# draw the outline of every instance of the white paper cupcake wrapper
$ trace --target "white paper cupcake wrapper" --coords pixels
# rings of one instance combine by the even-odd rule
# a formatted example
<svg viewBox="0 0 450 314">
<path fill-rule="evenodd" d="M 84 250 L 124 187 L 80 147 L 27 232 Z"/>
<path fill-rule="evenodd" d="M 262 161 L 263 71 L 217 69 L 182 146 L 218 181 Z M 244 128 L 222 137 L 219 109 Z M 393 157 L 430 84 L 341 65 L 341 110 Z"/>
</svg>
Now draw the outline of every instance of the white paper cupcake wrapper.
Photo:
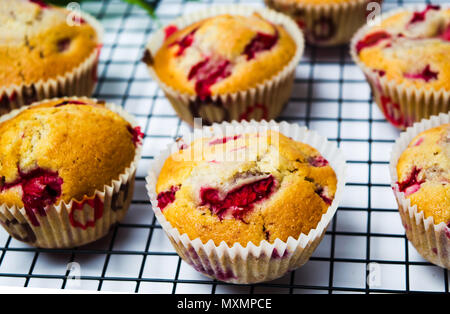
<svg viewBox="0 0 450 314">
<path fill-rule="evenodd" d="M 170 146 L 155 159 L 150 168 L 146 187 L 156 216 L 180 257 L 198 271 L 210 277 L 223 281 L 235 283 L 253 283 L 272 280 L 281 277 L 289 271 L 296 269 L 307 262 L 324 235 L 327 228 L 336 211 L 344 190 L 346 166 L 344 155 L 337 147 L 335 143 L 328 142 L 325 138 L 312 131 L 294 124 L 270 122 L 235 122 L 230 123 L 214 124 L 209 128 L 205 128 L 200 132 L 183 141 L 188 144 L 191 139 L 218 134 L 230 134 L 230 127 L 238 134 L 269 130 L 275 130 L 293 139 L 310 145 L 318 150 L 329 162 L 337 175 L 337 188 L 333 202 L 316 227 L 307 234 L 302 234 L 296 239 L 290 236 L 286 242 L 276 239 L 272 244 L 265 240 L 256 245 L 250 242 L 244 247 L 239 243 L 235 243 L 231 248 L 223 241 L 217 247 L 212 240 L 204 243 L 198 238 L 191 240 L 187 234 L 182 234 L 167 221 L 158 207 L 156 189 L 156 183 L 161 169 L 165 161 L 176 148 L 177 143 Z"/>
<path fill-rule="evenodd" d="M 186 93 L 181 93 L 160 80 L 153 68 L 148 66 L 151 77 L 157 82 L 171 103 L 174 109 L 183 120 L 192 125 L 195 117 L 202 117 L 206 125 L 215 122 L 238 120 L 268 120 L 276 118 L 281 112 L 288 101 L 292 91 L 296 67 L 299 62 L 304 50 L 304 41 L 302 33 L 293 21 L 284 15 L 271 10 L 260 8 L 254 8 L 243 5 L 223 5 L 211 7 L 177 19 L 168 25 L 176 25 L 178 29 L 182 29 L 194 23 L 209 17 L 226 14 L 249 16 L 257 12 L 265 19 L 274 24 L 282 25 L 291 36 L 297 45 L 297 50 L 291 61 L 276 75 L 252 88 L 234 93 L 228 93 L 211 96 L 209 101 L 202 101 L 195 95 L 190 95 Z M 164 43 L 165 36 L 164 28 L 153 34 L 147 46 L 148 50 L 153 57 Z"/>
<path fill-rule="evenodd" d="M 450 115 L 441 113 L 439 116 L 433 116 L 427 120 L 423 119 L 420 123 L 416 123 L 400 135 L 395 144 L 392 151 L 389 168 L 390 168 L 391 183 L 399 208 L 400 215 L 409 240 L 423 257 L 432 263 L 445 268 L 450 269 L 450 227 L 443 222 L 436 225 L 432 216 L 425 218 L 423 211 L 417 210 L 417 205 L 411 206 L 410 199 L 406 198 L 404 193 L 399 191 L 397 172 L 397 162 L 403 152 L 415 137 L 420 133 L 431 128 L 450 123 Z"/>
<path fill-rule="evenodd" d="M 115 224 L 121 221 L 127 212 L 133 196 L 135 174 L 141 151 L 141 145 L 138 145 L 135 152 L 135 158 L 119 177 L 117 180 L 113 180 L 110 185 L 105 185 L 102 190 L 96 190 L 91 196 L 85 196 L 83 206 L 75 208 L 73 200 L 68 203 L 62 202 L 56 205 L 52 205 L 45 208 L 46 215 L 42 216 L 37 212 L 35 216 L 40 226 L 34 226 L 24 208 L 20 208 L 16 206 L 10 207 L 0 203 L 0 222 L 10 235 L 19 240 L 34 246 L 44 248 L 70 248 L 92 242 L 106 235 Z M 137 125 L 133 117 L 120 107 L 106 102 L 105 107 L 118 114 L 130 123 L 133 127 Z M 0 117 L 0 123 L 10 119 L 30 107 L 22 107 Z M 103 213 L 97 220 L 95 216 L 95 201 L 103 202 Z M 59 100 L 77 99 L 81 101 L 88 98 L 66 97 Z M 87 200 L 93 200 L 94 204 L 88 204 Z M 70 223 L 72 218 L 76 223 Z M 40 102 L 30 106 L 37 106 Z"/>
<path fill-rule="evenodd" d="M 365 75 L 371 87 L 374 99 L 387 120 L 396 127 L 403 130 L 417 122 L 423 119 L 427 119 L 431 116 L 441 113 L 447 113 L 450 109 L 450 91 L 442 89 L 438 91 L 419 88 L 402 83 L 400 84 L 394 80 L 390 80 L 385 77 L 381 77 L 378 73 L 365 65 L 359 58 L 356 48 L 357 43 L 373 28 L 369 25 L 365 25 L 353 36 L 349 50 L 354 61 L 361 69 Z M 383 20 L 393 15 L 403 11 L 417 11 L 425 9 L 423 5 L 405 7 L 390 11 L 381 15 L 379 18 Z M 440 7 L 449 7 L 442 5 Z"/>
<path fill-rule="evenodd" d="M 295 20 L 298 25 L 303 31 L 308 44 L 320 46 L 334 46 L 349 43 L 352 37 L 357 30 L 366 23 L 368 14 L 367 7 L 370 1 L 366 0 L 357 0 L 341 3 L 319 4 L 306 4 L 302 2 L 289 0 L 265 0 L 266 5 L 271 8 L 288 15 Z M 382 0 L 372 2 L 382 3 Z"/>
<path fill-rule="evenodd" d="M 57 97 L 70 96 L 91 96 L 97 82 L 97 69 L 100 52 L 102 46 L 103 28 L 101 24 L 93 17 L 86 13 L 82 12 L 81 17 L 90 25 L 94 28 L 97 34 L 98 45 L 90 55 L 81 64 L 70 71 L 53 79 L 44 80 L 40 80 L 27 85 L 13 85 L 0 87 L 0 114 L 4 114 L 9 112 L 22 106 L 29 105 L 34 102 Z"/>
</svg>

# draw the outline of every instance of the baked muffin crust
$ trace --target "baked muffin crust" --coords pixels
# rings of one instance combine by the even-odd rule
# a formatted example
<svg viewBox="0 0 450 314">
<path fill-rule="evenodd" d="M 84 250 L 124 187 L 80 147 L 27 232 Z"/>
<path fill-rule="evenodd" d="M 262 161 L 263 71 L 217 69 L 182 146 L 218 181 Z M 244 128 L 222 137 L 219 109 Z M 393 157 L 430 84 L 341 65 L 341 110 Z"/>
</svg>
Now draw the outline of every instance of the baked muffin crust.
<svg viewBox="0 0 450 314">
<path fill-rule="evenodd" d="M 80 19 L 80 24 L 72 26 L 67 23 L 70 11 L 46 4 L 41 1 L 15 0 L 0 0 L 0 49 L 0 86 L 6 87 L 12 85 L 30 84 L 42 80 L 54 79 L 73 70 L 94 53 L 99 43 L 95 29 L 84 20 Z"/>
<path fill-rule="evenodd" d="M 218 94 L 232 93 L 254 87 L 275 75 L 283 69 L 295 55 L 296 43 L 282 26 L 272 24 L 256 14 L 247 17 L 243 16 L 226 14 L 217 16 L 200 21 L 180 30 L 170 24 L 166 29 L 166 40 L 153 58 L 144 60 L 153 66 L 159 78 L 165 83 L 178 91 L 192 95 L 197 95 L 202 99 Z"/>
<path fill-rule="evenodd" d="M 437 91 L 441 90 L 450 91 L 450 9 L 429 5 L 424 10 L 416 11 L 402 11 L 384 19 L 379 26 L 375 26 L 361 39 L 356 44 L 356 48 L 360 61 L 379 75 L 400 84 Z"/>
<path fill-rule="evenodd" d="M 418 211 L 423 211 L 426 218 L 433 216 L 435 225 L 443 222 L 449 225 L 450 221 L 450 124 L 446 124 L 438 127 L 427 130 L 421 133 L 414 138 L 400 157 L 397 164 L 397 171 L 399 190 L 405 193 L 405 196 L 411 200 L 411 205 L 417 205 Z"/>
<path fill-rule="evenodd" d="M 24 207 L 32 223 L 38 225 L 33 217 L 36 212 L 42 213 L 47 205 L 58 204 L 61 200 L 67 203 L 73 200 L 81 201 L 86 197 L 92 197 L 96 190 L 103 191 L 104 185 L 111 185 L 113 179 L 117 179 L 134 160 L 136 147 L 143 136 L 139 128 L 133 128 L 130 123 L 114 112 L 106 108 L 104 103 L 85 98 L 72 100 L 68 98 L 51 100 L 24 110 L 14 117 L 5 121 L 0 124 L 0 203 L 9 206 Z"/>
<path fill-rule="evenodd" d="M 317 150 L 308 145 L 292 140 L 277 132 L 269 131 L 265 133 L 257 133 L 199 139 L 170 156 L 166 161 L 159 175 L 156 188 L 158 204 L 165 217 L 181 234 L 186 233 L 192 239 L 199 238 L 205 243 L 212 239 L 217 246 L 224 240 L 231 247 L 236 241 L 245 247 L 250 241 L 257 245 L 263 240 L 273 243 L 277 237 L 285 242 L 289 236 L 296 238 L 302 233 L 308 234 L 310 230 L 316 227 L 322 216 L 331 204 L 335 194 L 337 181 L 334 171 Z"/>
</svg>

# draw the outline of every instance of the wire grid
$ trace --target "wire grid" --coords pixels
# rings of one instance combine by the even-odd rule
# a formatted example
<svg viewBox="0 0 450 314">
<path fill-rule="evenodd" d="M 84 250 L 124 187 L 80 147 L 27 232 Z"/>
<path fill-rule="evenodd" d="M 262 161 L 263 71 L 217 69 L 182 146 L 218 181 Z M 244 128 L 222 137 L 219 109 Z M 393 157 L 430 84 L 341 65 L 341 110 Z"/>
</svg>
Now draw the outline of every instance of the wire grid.
<svg viewBox="0 0 450 314">
<path fill-rule="evenodd" d="M 145 176 L 150 162 L 161 149 L 178 137 L 190 131 L 189 126 L 180 121 L 159 88 L 150 78 L 145 67 L 140 61 L 143 49 L 150 33 L 179 15 L 216 3 L 240 2 L 257 6 L 263 5 L 261 1 L 215 1 L 155 0 L 157 20 L 150 19 L 145 12 L 137 7 L 117 1 L 84 2 L 82 8 L 102 21 L 106 31 L 104 47 L 100 59 L 100 77 L 94 97 L 120 104 L 135 116 L 145 133 L 143 156 L 138 168 L 134 198 L 127 218 L 105 238 L 92 244 L 74 249 L 45 250 L 33 248 L 13 239 L 2 229 L 0 233 L 0 285 L 49 288 L 161 293 L 359 293 L 388 292 L 449 292 L 449 272 L 425 261 L 408 242 L 401 224 L 393 194 L 389 186 L 388 162 L 391 146 L 400 133 L 387 123 L 376 105 L 372 102 L 370 90 L 362 73 L 350 59 L 347 46 L 332 48 L 307 47 L 305 55 L 298 66 L 292 98 L 279 119 L 308 126 L 337 143 L 345 152 L 348 162 L 348 182 L 344 198 L 322 242 L 306 265 L 275 281 L 253 285 L 232 285 L 208 279 L 195 271 L 178 257 L 152 213 L 145 189 Z M 80 281 L 67 280 L 69 262 L 76 262 L 81 266 Z M 385 0 L 384 10 L 403 5 L 403 1 Z M 375 284 L 369 286 L 366 277 L 375 274 Z"/>
</svg>

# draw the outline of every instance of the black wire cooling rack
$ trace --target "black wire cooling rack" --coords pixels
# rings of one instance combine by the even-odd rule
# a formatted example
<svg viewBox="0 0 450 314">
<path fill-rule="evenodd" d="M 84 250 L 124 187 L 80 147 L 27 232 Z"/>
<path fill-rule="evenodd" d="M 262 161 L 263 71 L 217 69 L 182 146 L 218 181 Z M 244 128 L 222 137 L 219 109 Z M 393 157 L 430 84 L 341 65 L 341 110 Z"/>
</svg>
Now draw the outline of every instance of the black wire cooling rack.
<svg viewBox="0 0 450 314">
<path fill-rule="evenodd" d="M 263 1 L 196 1 L 174 0 L 154 1 L 157 19 L 152 19 L 141 8 L 117 1 L 84 1 L 81 8 L 97 17 L 105 27 L 105 40 L 100 59 L 99 80 L 94 97 L 120 104 L 128 111 L 135 115 L 145 134 L 142 160 L 139 164 L 134 199 L 126 219 L 105 238 L 92 244 L 71 250 L 63 249 L 55 250 L 35 249 L 13 239 L 4 231 L 0 230 L 0 286 L 14 286 L 48 288 L 161 293 L 306 293 L 449 292 L 449 273 L 445 270 L 434 266 L 422 259 L 406 239 L 389 183 L 388 163 L 391 146 L 400 133 L 385 121 L 377 106 L 372 101 L 369 87 L 360 71 L 350 59 L 347 46 L 332 48 L 307 47 L 303 59 L 298 65 L 293 96 L 279 119 L 307 126 L 334 141 L 344 150 L 348 161 L 348 182 L 344 198 L 323 240 L 311 259 L 305 266 L 275 281 L 253 285 L 233 285 L 211 280 L 194 271 L 178 257 L 152 213 L 145 189 L 145 176 L 150 162 L 158 152 L 180 135 L 190 131 L 189 127 L 178 119 L 156 84 L 150 79 L 145 67 L 140 61 L 143 49 L 150 33 L 179 15 L 214 4 L 239 3 L 261 6 Z M 409 2 L 385 0 L 384 10 L 420 1 Z"/>
</svg>

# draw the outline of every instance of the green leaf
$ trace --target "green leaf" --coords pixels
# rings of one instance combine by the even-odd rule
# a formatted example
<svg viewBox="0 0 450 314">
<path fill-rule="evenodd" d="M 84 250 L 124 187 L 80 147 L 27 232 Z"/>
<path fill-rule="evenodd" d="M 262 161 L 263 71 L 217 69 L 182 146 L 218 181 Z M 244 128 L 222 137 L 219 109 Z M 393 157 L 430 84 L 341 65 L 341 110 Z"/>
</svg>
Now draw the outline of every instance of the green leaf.
<svg viewBox="0 0 450 314">
<path fill-rule="evenodd" d="M 143 0 L 122 0 L 124 1 L 134 5 L 137 5 L 144 9 L 153 19 L 155 19 L 157 18 L 154 11 L 154 5 L 152 4 L 150 4 Z"/>
</svg>

